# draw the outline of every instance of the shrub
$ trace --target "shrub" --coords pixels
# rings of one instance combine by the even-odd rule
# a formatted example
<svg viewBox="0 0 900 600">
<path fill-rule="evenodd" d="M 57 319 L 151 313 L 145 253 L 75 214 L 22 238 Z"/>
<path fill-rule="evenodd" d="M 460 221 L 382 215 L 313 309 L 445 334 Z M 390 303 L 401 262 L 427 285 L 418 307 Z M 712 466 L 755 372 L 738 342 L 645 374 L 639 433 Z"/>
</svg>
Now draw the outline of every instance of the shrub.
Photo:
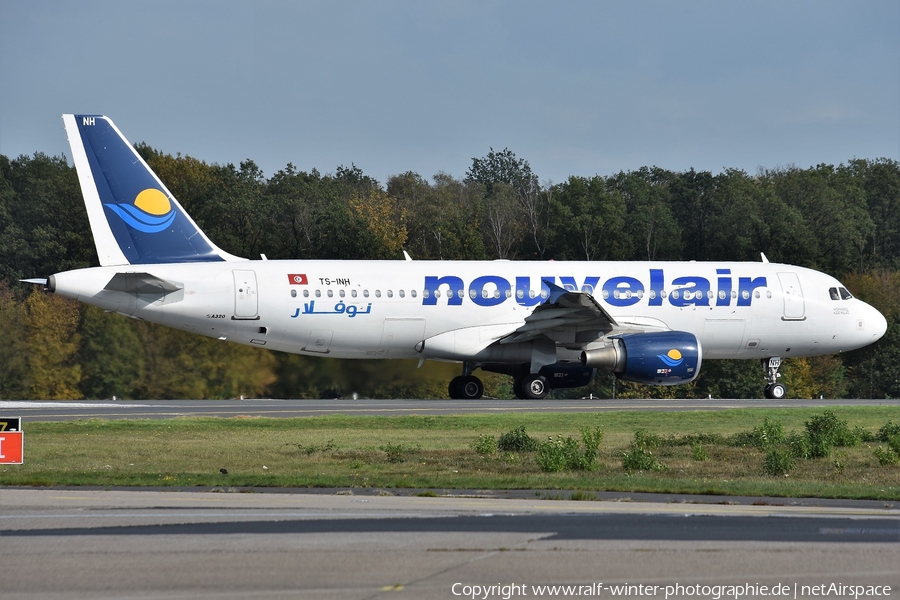
<svg viewBox="0 0 900 600">
<path fill-rule="evenodd" d="M 878 461 L 881 466 L 886 466 L 896 464 L 900 459 L 900 455 L 891 448 L 890 447 L 886 449 L 878 445 L 873 452 Z"/>
<path fill-rule="evenodd" d="M 538 449 L 538 441 L 527 434 L 523 425 L 519 427 L 501 435 L 497 446 L 499 450 L 509 452 L 532 452 Z"/>
<path fill-rule="evenodd" d="M 785 449 L 772 449 L 767 454 L 764 463 L 764 471 L 768 474 L 773 476 L 786 475 L 794 466 L 792 457 L 790 451 Z"/>
<path fill-rule="evenodd" d="M 622 462 L 624 470 L 628 472 L 641 471 L 661 471 L 665 468 L 656 457 L 653 456 L 652 451 L 646 448 L 633 445 L 630 449 L 624 452 L 622 456 Z"/>
<path fill-rule="evenodd" d="M 796 459 L 807 459 L 811 458 L 810 438 L 805 434 L 801 434 L 793 433 L 786 437 L 785 443 L 792 457 Z"/>
<path fill-rule="evenodd" d="M 472 442 L 472 447 L 475 452 L 482 455 L 490 455 L 496 453 L 498 449 L 498 445 L 496 439 L 492 436 L 485 434 L 481 434 Z"/>
<path fill-rule="evenodd" d="M 707 461 L 708 455 L 706 451 L 703 447 L 701 443 L 698 442 L 692 445 L 692 456 L 693 460 L 698 461 Z"/>
<path fill-rule="evenodd" d="M 579 453 L 577 441 L 570 437 L 564 438 L 560 435 L 555 437 L 551 436 L 547 441 L 540 443 L 537 452 L 536 460 L 542 471 L 549 472 L 558 472 L 570 467 L 573 457 Z"/>
<path fill-rule="evenodd" d="M 895 453 L 900 454 L 900 432 L 889 437 L 887 441 L 889 446 Z"/>
<path fill-rule="evenodd" d="M 662 439 L 657 435 L 648 432 L 642 429 L 635 430 L 634 438 L 632 445 L 650 450 L 659 448 L 662 444 Z"/>
<path fill-rule="evenodd" d="M 546 472 L 557 472 L 565 469 L 572 470 L 591 470 L 597 467 L 598 450 L 603 437 L 602 429 L 598 426 L 593 429 L 587 428 L 582 428 L 582 448 L 573 437 L 552 436 L 546 441 L 539 445 L 536 460 L 540 468 Z"/>
<path fill-rule="evenodd" d="M 640 471 L 660 471 L 665 469 L 664 465 L 654 456 L 652 450 L 658 447 L 661 443 L 661 439 L 657 436 L 648 433 L 644 430 L 640 429 L 635 432 L 631 447 L 622 455 L 623 467 L 627 472 Z"/>
<path fill-rule="evenodd" d="M 593 429 L 586 427 L 581 430 L 583 444 L 586 452 L 592 452 L 595 459 L 603 438 L 603 433 L 601 427 L 598 426 Z"/>
<path fill-rule="evenodd" d="M 771 420 L 765 416 L 763 423 L 759 426 L 753 428 L 751 436 L 753 445 L 762 451 L 767 451 L 784 442 L 785 438 L 783 426 L 778 420 Z"/>
<path fill-rule="evenodd" d="M 828 456 L 834 447 L 856 446 L 861 442 L 857 433 L 850 430 L 846 421 L 840 421 L 832 411 L 826 411 L 821 415 L 815 415 L 805 423 L 810 445 L 810 453 L 812 458 L 818 458 Z"/>
<path fill-rule="evenodd" d="M 410 446 L 403 444 L 392 444 L 390 443 L 379 447 L 379 449 L 385 452 L 387 456 L 388 462 L 395 463 L 404 462 L 408 456 L 408 455 L 421 449 L 420 446 Z"/>
<path fill-rule="evenodd" d="M 895 423 L 891 420 L 879 429 L 877 435 L 876 434 L 877 441 L 887 442 L 892 437 L 900 434 L 900 423 Z"/>
</svg>

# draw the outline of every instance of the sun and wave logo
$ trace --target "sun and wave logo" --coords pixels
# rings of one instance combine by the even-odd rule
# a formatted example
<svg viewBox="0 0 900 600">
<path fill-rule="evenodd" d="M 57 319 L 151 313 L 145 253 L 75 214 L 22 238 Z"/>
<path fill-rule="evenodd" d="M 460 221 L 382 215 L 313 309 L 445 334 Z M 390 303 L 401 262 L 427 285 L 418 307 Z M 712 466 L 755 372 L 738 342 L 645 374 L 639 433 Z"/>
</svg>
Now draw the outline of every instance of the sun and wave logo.
<svg viewBox="0 0 900 600">
<path fill-rule="evenodd" d="M 664 355 L 657 355 L 659 359 L 669 367 L 676 367 L 680 365 L 683 361 L 683 355 L 679 350 L 675 349 L 671 349 Z"/>
<path fill-rule="evenodd" d="M 154 188 L 147 188 L 138 194 L 133 204 L 104 204 L 133 229 L 146 233 L 158 233 L 168 228 L 174 221 L 176 213 L 170 200 L 161 190 Z"/>
</svg>

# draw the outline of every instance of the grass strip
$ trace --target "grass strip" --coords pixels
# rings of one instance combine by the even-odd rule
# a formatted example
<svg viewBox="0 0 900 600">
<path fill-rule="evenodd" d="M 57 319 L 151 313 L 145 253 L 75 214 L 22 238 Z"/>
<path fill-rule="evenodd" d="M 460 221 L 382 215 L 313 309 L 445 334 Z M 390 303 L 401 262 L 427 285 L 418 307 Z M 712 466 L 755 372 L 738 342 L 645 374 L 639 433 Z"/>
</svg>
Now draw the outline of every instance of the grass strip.
<svg viewBox="0 0 900 600">
<path fill-rule="evenodd" d="M 524 489 L 718 494 L 758 496 L 900 499 L 900 464 L 880 464 L 873 449 L 886 444 L 871 441 L 834 449 L 824 458 L 795 461 L 790 471 L 774 476 L 765 472 L 766 451 L 750 444 L 736 445 L 724 442 L 759 427 L 765 418 L 780 422 L 786 434 L 802 432 L 807 422 L 823 410 L 814 407 L 670 412 L 628 411 L 601 413 L 545 413 L 433 416 L 333 416 L 285 419 L 257 418 L 188 418 L 164 420 L 93 420 L 66 422 L 25 422 L 25 465 L 0 466 L 0 485 L 94 486 L 356 487 L 448 489 Z M 523 427 L 538 441 L 561 435 L 580 439 L 580 430 L 599 427 L 604 431 L 594 470 L 542 472 L 533 452 L 476 452 L 478 441 Z M 838 407 L 830 410 L 850 427 L 873 435 L 889 420 L 900 421 L 893 407 Z M 633 447 L 636 429 L 658 436 L 660 444 L 651 450 L 661 470 L 626 471 L 621 457 Z M 688 436 L 701 437 L 714 442 L 684 443 Z"/>
</svg>

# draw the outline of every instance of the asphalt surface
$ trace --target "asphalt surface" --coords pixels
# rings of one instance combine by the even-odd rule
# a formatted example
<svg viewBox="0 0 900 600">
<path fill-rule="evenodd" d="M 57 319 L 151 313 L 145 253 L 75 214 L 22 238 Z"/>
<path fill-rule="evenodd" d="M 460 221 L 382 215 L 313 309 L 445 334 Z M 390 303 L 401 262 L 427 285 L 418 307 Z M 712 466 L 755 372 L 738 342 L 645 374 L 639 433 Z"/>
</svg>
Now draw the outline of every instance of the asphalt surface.
<svg viewBox="0 0 900 600">
<path fill-rule="evenodd" d="M 292 493 L 233 493 L 0 489 L 0 581 L 3 599 L 36 598 L 458 598 L 466 585 L 526 585 L 515 597 L 567 597 L 532 586 L 559 585 L 592 586 L 590 597 L 614 597 L 613 585 L 645 586 L 617 597 L 666 597 L 666 586 L 758 586 L 785 585 L 791 589 L 824 584 L 890 586 L 895 597 L 900 586 L 900 509 L 871 504 L 866 507 L 745 505 L 604 501 L 584 502 L 517 499 L 369 496 Z M 714 597 L 685 592 L 668 597 Z M 743 597 L 759 597 L 745 588 Z M 498 592 L 481 597 L 503 598 Z"/>
<path fill-rule="evenodd" d="M 722 410 L 736 408 L 828 407 L 853 405 L 862 406 L 894 406 L 900 409 L 900 400 L 763 400 L 759 399 L 653 400 L 618 400 L 596 399 L 572 400 L 506 400 L 484 399 L 474 401 L 452 400 L 395 400 L 359 399 L 297 400 L 254 399 L 250 400 L 166 400 L 112 401 L 0 401 L 0 414 L 38 421 L 62 421 L 82 419 L 158 419 L 191 416 L 225 417 L 244 416 L 275 417 L 306 417 L 336 414 L 357 415 L 420 415 L 481 414 L 523 412 L 598 412 L 628 410 L 676 411 L 695 410 Z"/>
</svg>

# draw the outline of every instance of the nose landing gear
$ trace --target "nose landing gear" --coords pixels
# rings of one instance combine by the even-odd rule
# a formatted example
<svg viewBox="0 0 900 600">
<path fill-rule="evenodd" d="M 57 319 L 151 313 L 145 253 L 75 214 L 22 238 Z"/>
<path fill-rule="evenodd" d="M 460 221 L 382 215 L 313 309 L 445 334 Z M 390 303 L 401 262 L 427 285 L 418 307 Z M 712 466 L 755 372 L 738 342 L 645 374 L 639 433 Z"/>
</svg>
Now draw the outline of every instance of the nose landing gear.
<svg viewBox="0 0 900 600">
<path fill-rule="evenodd" d="M 761 360 L 763 368 L 766 372 L 766 380 L 767 384 L 764 391 L 766 399 L 781 399 L 785 397 L 787 393 L 786 386 L 777 380 L 782 375 L 778 372 L 782 361 L 781 357 L 769 357 L 771 358 Z"/>
</svg>

